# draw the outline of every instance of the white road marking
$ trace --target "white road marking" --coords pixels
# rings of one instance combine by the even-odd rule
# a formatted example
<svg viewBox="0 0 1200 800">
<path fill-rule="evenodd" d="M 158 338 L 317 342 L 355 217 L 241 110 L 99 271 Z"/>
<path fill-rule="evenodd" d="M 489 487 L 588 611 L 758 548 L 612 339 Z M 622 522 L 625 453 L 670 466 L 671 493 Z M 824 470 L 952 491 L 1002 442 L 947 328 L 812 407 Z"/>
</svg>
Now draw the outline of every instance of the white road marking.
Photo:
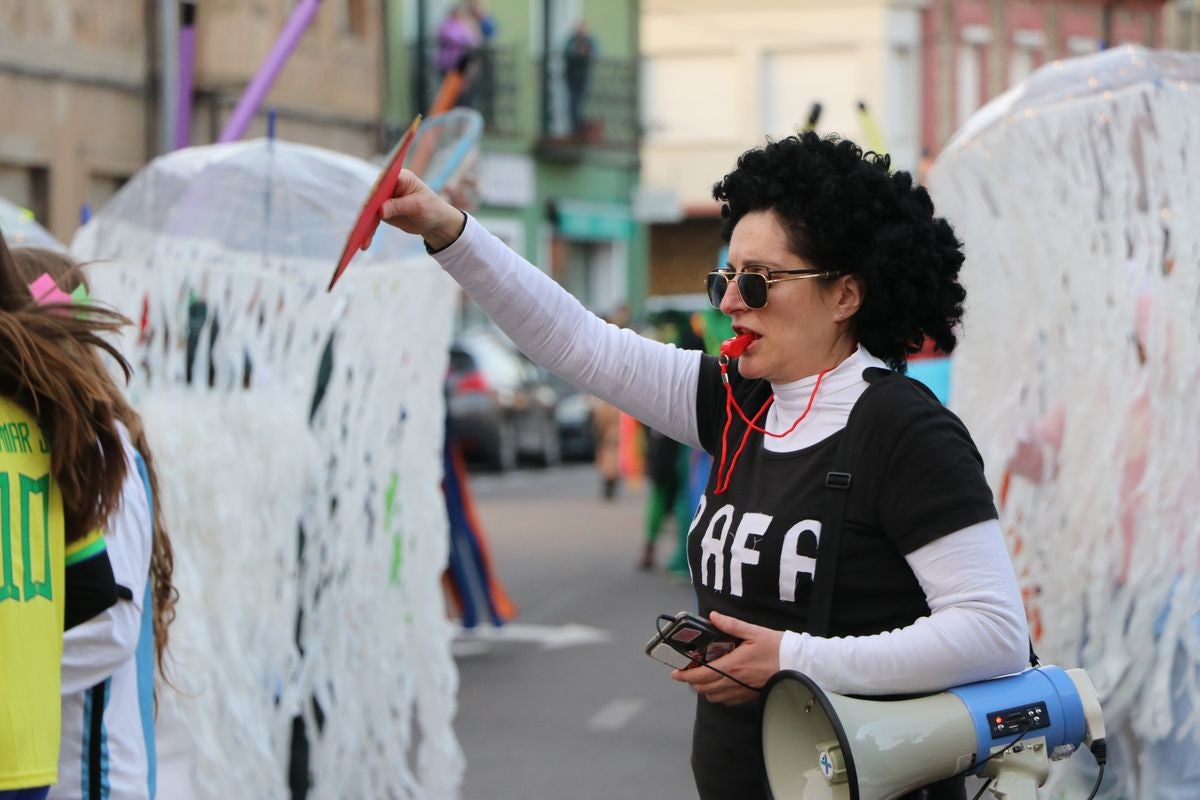
<svg viewBox="0 0 1200 800">
<path fill-rule="evenodd" d="M 646 706 L 645 700 L 635 699 L 615 699 L 604 706 L 593 715 L 587 724 L 587 729 L 599 731 L 616 731 L 622 728 Z"/>
<path fill-rule="evenodd" d="M 451 642 L 450 650 L 452 657 L 456 658 L 483 655 L 491 651 L 491 646 L 489 642 L 484 640 L 456 639 Z"/>
<path fill-rule="evenodd" d="M 489 652 L 493 642 L 511 642 L 536 644 L 546 651 L 585 645 L 605 643 L 611 640 L 610 632 L 598 628 L 572 623 L 561 625 L 541 625 L 521 623 L 509 623 L 498 627 L 482 626 L 468 630 L 456 627 L 451 649 L 454 655 L 470 656 Z"/>
</svg>

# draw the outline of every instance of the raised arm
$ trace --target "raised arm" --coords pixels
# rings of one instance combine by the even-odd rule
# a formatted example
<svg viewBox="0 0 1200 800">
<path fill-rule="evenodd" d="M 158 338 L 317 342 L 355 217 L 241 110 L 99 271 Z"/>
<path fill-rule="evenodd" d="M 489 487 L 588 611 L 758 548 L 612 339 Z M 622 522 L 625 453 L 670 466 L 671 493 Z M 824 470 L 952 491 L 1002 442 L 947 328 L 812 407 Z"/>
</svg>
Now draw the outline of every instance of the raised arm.
<svg viewBox="0 0 1200 800">
<path fill-rule="evenodd" d="M 437 260 L 504 332 L 531 358 L 584 390 L 610 402 L 661 433 L 695 448 L 700 446 L 696 426 L 696 398 L 701 354 L 660 343 L 602 321 L 549 277 L 488 233 L 477 221 L 445 202 L 407 170 L 402 171 L 395 196 L 382 206 L 385 221 L 424 238 Z"/>
</svg>

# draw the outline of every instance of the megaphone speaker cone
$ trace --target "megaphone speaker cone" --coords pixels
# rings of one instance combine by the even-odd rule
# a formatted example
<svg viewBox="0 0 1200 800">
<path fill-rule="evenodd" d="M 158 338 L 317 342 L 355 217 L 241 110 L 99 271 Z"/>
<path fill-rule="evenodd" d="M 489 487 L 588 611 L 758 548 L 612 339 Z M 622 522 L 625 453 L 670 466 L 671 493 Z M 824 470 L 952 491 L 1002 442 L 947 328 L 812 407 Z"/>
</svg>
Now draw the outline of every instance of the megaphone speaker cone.
<svg viewBox="0 0 1200 800">
<path fill-rule="evenodd" d="M 960 773 L 972 766 L 975 754 L 975 732 L 962 701 L 947 692 L 909 700 L 891 701 L 866 700 L 824 691 L 802 673 L 784 671 L 773 677 L 766 687 L 763 711 L 763 749 L 769 783 L 776 800 L 888 800 Z"/>
<path fill-rule="evenodd" d="M 926 696 L 900 700 L 870 700 L 824 691 L 808 677 L 792 670 L 778 673 L 768 682 L 764 692 L 762 724 L 764 759 L 769 783 L 776 800 L 886 800 L 967 772 L 997 776 L 994 794 L 1010 798 L 1033 797 L 1048 773 L 1048 762 L 1069 756 L 1082 740 L 1089 744 L 1104 737 L 1103 715 L 1093 686 L 1083 670 L 1065 671 L 1051 664 L 1020 673 L 964 685 Z"/>
</svg>

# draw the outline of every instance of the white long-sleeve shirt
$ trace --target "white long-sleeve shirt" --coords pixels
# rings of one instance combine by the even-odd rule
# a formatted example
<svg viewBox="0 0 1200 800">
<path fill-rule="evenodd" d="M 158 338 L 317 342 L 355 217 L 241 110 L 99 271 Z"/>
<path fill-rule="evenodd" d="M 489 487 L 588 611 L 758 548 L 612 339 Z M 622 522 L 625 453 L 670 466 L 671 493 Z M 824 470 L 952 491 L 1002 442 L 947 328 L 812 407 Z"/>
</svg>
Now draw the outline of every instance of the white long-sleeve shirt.
<svg viewBox="0 0 1200 800">
<path fill-rule="evenodd" d="M 153 639 L 148 581 L 153 527 L 148 485 L 141 471 L 142 460 L 129 441 L 127 431 L 121 428 L 128 470 L 119 506 L 103 532 L 116 583 L 131 590 L 132 599 L 121 599 L 113 607 L 64 633 L 62 664 L 62 732 L 59 761 L 59 779 L 48 795 L 53 800 L 90 800 L 95 797 L 147 800 L 153 797 L 154 773 L 153 718 Z"/>
<path fill-rule="evenodd" d="M 786 631 L 779 650 L 780 668 L 802 671 L 828 690 L 843 693 L 872 694 L 934 691 L 1022 670 L 1028 654 L 1028 629 L 1018 586 L 998 522 L 991 519 L 937 539 L 905 557 L 926 596 L 931 614 L 908 626 L 871 636 L 826 638 Z M 659 343 L 600 320 L 546 275 L 486 231 L 475 219 L 469 217 L 461 237 L 434 257 L 486 313 L 532 359 L 590 393 L 609 401 L 655 430 L 692 447 L 700 447 L 696 404 L 701 354 Z M 844 428 L 852 407 L 867 386 L 861 375 L 866 367 L 884 365 L 861 348 L 826 376 L 805 422 L 784 439 L 767 438 L 766 448 L 788 453 L 807 447 Z M 784 431 L 804 410 L 816 376 L 772 386 L 776 399 L 768 410 L 765 428 Z M 646 376 L 653 376 L 653 391 L 647 389 Z"/>
</svg>

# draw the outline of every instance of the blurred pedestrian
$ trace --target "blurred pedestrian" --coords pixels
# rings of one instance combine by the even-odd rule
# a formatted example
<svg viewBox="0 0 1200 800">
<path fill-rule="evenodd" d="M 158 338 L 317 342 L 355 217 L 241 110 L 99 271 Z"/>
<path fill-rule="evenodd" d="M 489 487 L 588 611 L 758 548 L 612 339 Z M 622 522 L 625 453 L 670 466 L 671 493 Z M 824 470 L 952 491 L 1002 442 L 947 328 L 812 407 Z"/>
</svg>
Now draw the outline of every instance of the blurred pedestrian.
<svg viewBox="0 0 1200 800">
<path fill-rule="evenodd" d="M 469 14 L 479 33 L 479 42 L 486 47 L 496 33 L 497 27 L 494 17 L 487 9 L 482 0 L 470 0 L 467 7 Z"/>
<path fill-rule="evenodd" d="M 620 440 L 620 410 L 614 405 L 592 395 L 590 399 L 595 446 L 595 465 L 601 480 L 601 498 L 610 501 L 616 498 L 621 479 Z"/>
<path fill-rule="evenodd" d="M 474 90 L 474 65 L 482 39 L 478 24 L 465 4 L 457 4 L 446 15 L 437 30 L 435 64 L 440 78 L 444 81 L 451 72 L 457 72 L 461 77 L 461 86 L 458 96 L 458 105 L 471 107 Z"/>
<path fill-rule="evenodd" d="M 568 96 L 568 110 L 572 134 L 578 138 L 585 134 L 585 124 L 583 109 L 591 78 L 592 65 L 596 55 L 596 43 L 589 31 L 586 21 L 580 20 L 571 35 L 567 40 L 564 50 L 564 73 Z"/>
<path fill-rule="evenodd" d="M 638 563 L 639 569 L 647 571 L 656 567 L 656 544 L 664 522 L 671 519 L 681 488 L 678 468 L 681 444 L 651 428 L 645 427 L 646 471 L 650 486 L 647 495 L 645 534 L 641 556 Z"/>
<path fill-rule="evenodd" d="M 466 6 L 474 29 L 476 33 L 475 64 L 472 70 L 471 84 L 468 88 L 469 105 L 476 108 L 488 119 L 493 113 L 493 101 L 495 89 L 495 62 L 492 43 L 498 28 L 494 17 L 481 0 L 470 0 Z"/>
<path fill-rule="evenodd" d="M 687 538 L 694 513 L 704 492 L 707 476 L 711 467 L 711 459 L 705 451 L 680 444 L 677 460 L 677 467 L 679 487 L 673 511 L 678 536 L 675 551 L 667 566 L 667 571 L 673 576 L 685 579 L 689 577 L 687 554 Z M 703 315 L 694 312 L 678 324 L 679 338 L 676 344 L 682 349 L 703 352 L 707 349 L 703 335 L 705 329 Z"/>
<path fill-rule="evenodd" d="M 673 520 L 679 535 L 680 546 L 672 560 L 672 566 L 685 548 L 687 523 L 691 515 L 691 509 L 686 509 L 682 518 L 677 512 L 681 505 L 687 506 L 689 497 L 690 467 L 689 448 L 649 427 L 644 427 L 646 473 L 651 488 L 647 495 L 646 526 L 642 552 L 638 564 L 639 569 L 648 571 L 655 568 L 657 540 L 664 524 Z M 682 314 L 667 312 L 661 318 L 653 333 L 655 339 L 685 349 L 703 350 L 703 342 L 692 329 L 689 320 Z M 686 573 L 686 559 L 682 567 Z"/>
<path fill-rule="evenodd" d="M 616 498 L 622 477 L 622 449 L 621 412 L 616 406 L 594 395 L 589 395 L 588 399 L 591 410 L 594 442 L 594 461 L 601 480 L 601 498 L 610 501 Z M 630 321 L 630 310 L 626 304 L 621 304 L 606 316 L 604 321 L 623 329 Z"/>
</svg>

